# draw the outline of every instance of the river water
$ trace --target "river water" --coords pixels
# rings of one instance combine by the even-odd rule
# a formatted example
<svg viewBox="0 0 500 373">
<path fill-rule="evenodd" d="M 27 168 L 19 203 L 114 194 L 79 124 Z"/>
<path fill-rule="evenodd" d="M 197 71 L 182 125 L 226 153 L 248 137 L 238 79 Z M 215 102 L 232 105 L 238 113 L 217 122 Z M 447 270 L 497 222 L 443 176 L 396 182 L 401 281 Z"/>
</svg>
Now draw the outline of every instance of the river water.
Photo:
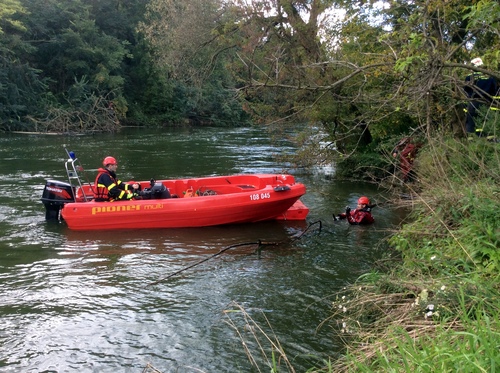
<svg viewBox="0 0 500 373">
<path fill-rule="evenodd" d="M 329 315 L 333 295 L 369 269 L 385 250 L 384 239 L 400 220 L 402 214 L 383 206 L 374 209 L 375 224 L 368 227 L 349 226 L 345 221 L 333 222 L 332 213 L 340 213 L 346 205 L 354 206 L 362 193 L 379 202 L 384 200 L 382 191 L 370 184 L 333 182 L 328 168 L 310 172 L 290 171 L 309 188 L 302 200 L 311 210 L 306 222 L 276 222 L 194 229 L 138 230 L 99 232 L 72 232 L 62 223 L 46 223 L 40 198 L 46 178 L 66 181 L 64 162 L 67 158 L 63 145 L 74 151 L 85 169 L 85 178 L 92 181 L 102 159 L 109 154 L 119 161 L 118 175 L 123 180 L 180 177 L 285 171 L 289 166 L 278 161 L 277 155 L 296 150 L 286 140 L 271 145 L 267 131 L 257 128 L 220 129 L 203 128 L 199 129 L 125 130 L 118 134 L 70 137 L 5 134 L 0 138 L 0 221 L 0 372 L 141 372 L 151 365 L 162 372 L 235 372 L 270 371 L 265 359 L 271 359 L 271 345 L 267 338 L 280 343 L 297 372 L 304 371 L 321 361 L 337 355 L 342 347 L 335 324 L 318 327 Z M 229 246 L 259 240 L 274 244 L 255 252 L 255 246 L 234 248 L 164 281 L 168 275 L 211 256 Z M 259 370 L 251 366 L 247 353 L 258 362 Z"/>
</svg>

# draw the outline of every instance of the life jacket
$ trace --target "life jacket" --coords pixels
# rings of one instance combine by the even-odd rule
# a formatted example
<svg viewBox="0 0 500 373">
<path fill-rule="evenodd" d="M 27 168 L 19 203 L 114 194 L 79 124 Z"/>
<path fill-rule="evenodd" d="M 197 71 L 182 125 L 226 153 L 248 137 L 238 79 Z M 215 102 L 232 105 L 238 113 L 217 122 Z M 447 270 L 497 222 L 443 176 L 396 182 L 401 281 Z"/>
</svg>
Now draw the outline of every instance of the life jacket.
<svg viewBox="0 0 500 373">
<path fill-rule="evenodd" d="M 109 193 L 108 187 L 106 185 L 102 184 L 99 183 L 99 179 L 101 175 L 106 174 L 110 177 L 113 182 L 116 186 L 119 182 L 107 169 L 103 168 L 99 168 L 98 173 L 95 180 L 95 191 L 96 189 L 95 201 L 114 201 L 114 199 L 110 198 L 108 193 Z"/>
</svg>

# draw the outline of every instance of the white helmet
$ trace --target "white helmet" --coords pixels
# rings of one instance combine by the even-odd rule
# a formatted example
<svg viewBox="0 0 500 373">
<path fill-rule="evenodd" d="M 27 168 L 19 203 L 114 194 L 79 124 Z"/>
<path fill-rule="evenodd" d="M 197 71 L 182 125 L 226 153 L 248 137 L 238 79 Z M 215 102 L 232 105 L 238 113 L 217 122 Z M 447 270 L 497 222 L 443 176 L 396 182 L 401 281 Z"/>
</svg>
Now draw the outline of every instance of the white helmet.
<svg viewBox="0 0 500 373">
<path fill-rule="evenodd" d="M 472 58 L 471 62 L 475 67 L 479 67 L 479 66 L 483 65 L 483 62 L 481 58 L 479 57 L 477 57 L 473 59 Z"/>
</svg>

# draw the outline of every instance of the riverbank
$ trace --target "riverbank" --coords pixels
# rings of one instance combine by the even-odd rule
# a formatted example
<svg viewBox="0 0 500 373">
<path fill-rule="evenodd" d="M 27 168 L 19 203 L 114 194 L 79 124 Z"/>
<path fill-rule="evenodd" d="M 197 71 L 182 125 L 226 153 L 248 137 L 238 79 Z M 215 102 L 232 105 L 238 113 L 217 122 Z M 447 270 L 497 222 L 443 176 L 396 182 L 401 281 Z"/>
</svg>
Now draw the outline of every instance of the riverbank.
<svg viewBox="0 0 500 373">
<path fill-rule="evenodd" d="M 500 268 L 500 189 L 499 144 L 478 138 L 471 141 L 449 139 L 431 140 L 420 153 L 417 164 L 418 182 L 403 186 L 417 198 L 412 200 L 411 221 L 389 240 L 393 251 L 371 271 L 338 296 L 333 304 L 334 313 L 329 320 L 345 341 L 346 353 L 342 359 L 317 371 L 340 372 L 406 371 L 419 372 L 493 372 L 500 363 L 500 312 L 498 276 Z"/>
</svg>

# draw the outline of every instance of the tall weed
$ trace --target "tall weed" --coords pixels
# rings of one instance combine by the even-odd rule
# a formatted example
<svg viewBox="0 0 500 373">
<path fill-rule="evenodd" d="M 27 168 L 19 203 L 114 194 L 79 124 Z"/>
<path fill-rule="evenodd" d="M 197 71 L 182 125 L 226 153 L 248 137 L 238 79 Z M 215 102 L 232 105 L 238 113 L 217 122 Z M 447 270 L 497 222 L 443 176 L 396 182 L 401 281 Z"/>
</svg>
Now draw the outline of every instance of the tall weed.
<svg viewBox="0 0 500 373">
<path fill-rule="evenodd" d="M 333 366 L 333 371 L 340 372 L 402 371 L 427 372 L 450 372 L 495 371 L 500 363 L 500 307 L 498 302 L 500 263 L 500 173 L 499 144 L 480 138 L 465 140 L 434 137 L 422 148 L 415 164 L 418 182 L 406 186 L 414 198 L 412 217 L 389 242 L 401 255 L 401 262 L 383 275 L 365 276 L 349 289 L 350 299 L 342 314 L 335 312 L 329 321 L 342 320 L 342 332 L 349 331 L 346 356 Z"/>
<path fill-rule="evenodd" d="M 430 258 L 440 258 L 447 261 L 450 266 L 454 260 L 461 271 L 482 268 L 488 271 L 500 270 L 500 233 L 499 227 L 500 218 L 500 173 L 499 144 L 478 138 L 473 141 L 459 141 L 452 139 L 432 140 L 420 154 L 418 161 L 419 191 L 413 214 L 415 220 L 403 228 L 399 235 L 393 238 L 392 242 L 405 256 L 422 260 L 422 269 L 425 273 Z"/>
</svg>

